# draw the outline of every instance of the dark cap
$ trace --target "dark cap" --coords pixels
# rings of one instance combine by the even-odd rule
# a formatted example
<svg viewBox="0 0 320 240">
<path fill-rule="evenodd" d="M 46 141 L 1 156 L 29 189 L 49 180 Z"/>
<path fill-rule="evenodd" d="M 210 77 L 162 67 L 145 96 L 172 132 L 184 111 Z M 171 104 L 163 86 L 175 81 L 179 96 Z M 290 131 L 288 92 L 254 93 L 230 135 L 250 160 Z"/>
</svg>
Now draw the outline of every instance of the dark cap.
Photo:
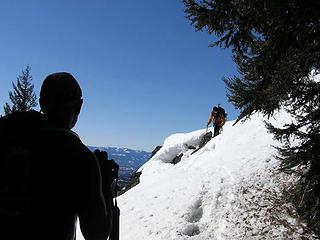
<svg viewBox="0 0 320 240">
<path fill-rule="evenodd" d="M 40 98 L 47 100 L 47 101 L 62 102 L 70 100 L 76 100 L 81 99 L 82 95 L 82 92 L 80 87 L 78 83 L 74 77 L 69 73 L 65 72 L 59 72 L 47 76 L 44 81 L 41 88 L 40 94 Z"/>
<path fill-rule="evenodd" d="M 218 111 L 218 107 L 214 106 L 212 111 Z"/>
</svg>

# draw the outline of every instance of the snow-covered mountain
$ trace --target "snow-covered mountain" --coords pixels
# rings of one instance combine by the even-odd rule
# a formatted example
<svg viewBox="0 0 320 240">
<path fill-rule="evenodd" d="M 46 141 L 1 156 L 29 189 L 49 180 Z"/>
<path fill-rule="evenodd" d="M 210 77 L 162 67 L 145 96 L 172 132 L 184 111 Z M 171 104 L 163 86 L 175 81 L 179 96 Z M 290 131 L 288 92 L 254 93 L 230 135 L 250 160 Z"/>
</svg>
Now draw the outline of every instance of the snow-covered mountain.
<svg viewBox="0 0 320 240">
<path fill-rule="evenodd" d="M 114 159 L 117 163 L 119 166 L 119 187 L 121 188 L 125 186 L 128 182 L 132 174 L 139 168 L 148 160 L 150 156 L 150 152 L 148 152 L 140 150 L 135 150 L 126 148 L 110 147 L 100 147 L 88 146 L 88 147 L 92 152 L 96 149 L 98 149 L 102 151 L 106 151 L 108 154 L 108 159 Z"/>
<path fill-rule="evenodd" d="M 264 123 L 265 118 L 258 114 L 254 114 L 247 122 L 240 122 L 233 126 L 233 122 L 227 122 L 221 134 L 210 141 L 201 149 L 192 155 L 193 150 L 188 149 L 190 145 L 197 146 L 206 130 L 202 129 L 194 132 L 174 134 L 165 140 L 162 148 L 146 163 L 138 170 L 142 172 L 139 184 L 119 197 L 118 204 L 121 210 L 120 240 L 206 240 L 271 239 L 316 239 L 309 235 L 304 233 L 305 224 L 298 220 L 293 206 L 286 199 L 284 195 L 296 178 L 277 171 L 279 163 L 273 155 L 277 153 L 273 146 L 279 145 L 266 130 Z M 290 121 L 290 116 L 284 112 L 276 116 L 270 121 L 277 126 L 282 126 L 285 122 Z M 171 163 L 174 157 L 183 153 L 182 160 L 175 165 Z M 83 239 L 78 229 L 78 239 Z"/>
</svg>

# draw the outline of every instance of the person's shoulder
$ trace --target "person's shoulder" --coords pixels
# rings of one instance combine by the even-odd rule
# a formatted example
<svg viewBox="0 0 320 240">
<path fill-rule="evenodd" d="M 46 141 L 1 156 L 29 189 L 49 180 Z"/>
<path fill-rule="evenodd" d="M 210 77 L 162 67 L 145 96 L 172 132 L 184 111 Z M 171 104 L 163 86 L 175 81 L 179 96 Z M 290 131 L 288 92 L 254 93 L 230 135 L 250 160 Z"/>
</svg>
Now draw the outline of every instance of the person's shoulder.
<svg viewBox="0 0 320 240">
<path fill-rule="evenodd" d="M 83 165 L 89 168 L 93 166 L 95 164 L 97 164 L 97 159 L 96 159 L 94 154 L 86 145 L 82 143 L 82 142 L 78 137 L 78 143 L 75 147 L 74 151 L 77 157 L 79 165 L 80 158 Z"/>
<path fill-rule="evenodd" d="M 68 142 L 71 142 L 77 149 L 80 153 L 82 157 L 84 157 L 88 159 L 90 159 L 94 158 L 94 155 L 90 149 L 84 144 L 80 138 L 77 133 L 71 130 L 61 130 L 65 137 L 68 138 Z"/>
<path fill-rule="evenodd" d="M 94 159 L 94 155 L 86 145 L 82 141 L 78 135 L 74 132 L 70 130 L 63 129 L 57 128 L 46 128 L 42 130 L 41 137 L 45 145 L 49 145 L 51 148 L 55 148 L 57 152 L 61 152 L 66 156 L 83 161 L 84 160 L 90 160 Z"/>
</svg>

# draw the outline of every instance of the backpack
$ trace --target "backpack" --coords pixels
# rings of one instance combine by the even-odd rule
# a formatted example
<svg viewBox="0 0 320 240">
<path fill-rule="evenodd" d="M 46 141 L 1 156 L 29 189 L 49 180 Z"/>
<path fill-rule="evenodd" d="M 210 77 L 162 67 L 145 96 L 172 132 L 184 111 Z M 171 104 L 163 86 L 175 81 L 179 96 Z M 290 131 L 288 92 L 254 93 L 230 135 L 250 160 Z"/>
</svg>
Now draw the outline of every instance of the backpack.
<svg viewBox="0 0 320 240">
<path fill-rule="evenodd" d="M 225 120 L 227 117 L 227 115 L 224 109 L 225 108 L 222 108 L 219 104 L 218 107 L 214 107 L 213 110 L 213 111 L 217 111 L 217 115 L 222 115 L 222 116 Z"/>
<path fill-rule="evenodd" d="M 24 132 L 28 134 L 31 132 L 27 130 L 25 132 L 18 118 L 23 118 L 25 114 L 16 114 L 8 117 L 1 117 L 0 120 L 0 224 L 2 227 L 3 234 L 9 233 L 13 239 L 18 239 L 23 231 L 27 236 L 28 234 L 30 221 L 27 221 L 30 213 L 31 194 L 31 165 L 32 153 L 36 146 L 34 146 L 32 139 L 33 136 L 27 135 L 25 137 Z M 19 231 L 14 229 L 19 227 Z"/>
</svg>

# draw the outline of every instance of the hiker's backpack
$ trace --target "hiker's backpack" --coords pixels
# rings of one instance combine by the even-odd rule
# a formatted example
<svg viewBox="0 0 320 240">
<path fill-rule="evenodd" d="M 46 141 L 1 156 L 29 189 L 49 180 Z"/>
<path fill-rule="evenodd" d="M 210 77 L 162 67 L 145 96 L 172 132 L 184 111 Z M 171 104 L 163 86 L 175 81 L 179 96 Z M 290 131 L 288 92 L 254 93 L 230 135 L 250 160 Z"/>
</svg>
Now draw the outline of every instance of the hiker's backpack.
<svg viewBox="0 0 320 240">
<path fill-rule="evenodd" d="M 36 147 L 32 139 L 33 137 L 28 129 L 28 128 L 23 127 L 29 123 L 19 121 L 25 116 L 22 114 L 17 114 L 7 117 L 1 117 L 0 120 L 0 224 L 3 234 L 9 233 L 12 239 L 18 239 L 22 233 L 28 235 L 30 221 L 28 221 L 30 212 L 31 194 L 31 153 Z M 20 229 L 12 229 L 13 227 Z"/>
<path fill-rule="evenodd" d="M 218 115 L 221 114 L 225 120 L 227 117 L 227 115 L 224 109 L 225 108 L 223 108 L 219 106 L 217 107 L 216 108 Z"/>
</svg>

